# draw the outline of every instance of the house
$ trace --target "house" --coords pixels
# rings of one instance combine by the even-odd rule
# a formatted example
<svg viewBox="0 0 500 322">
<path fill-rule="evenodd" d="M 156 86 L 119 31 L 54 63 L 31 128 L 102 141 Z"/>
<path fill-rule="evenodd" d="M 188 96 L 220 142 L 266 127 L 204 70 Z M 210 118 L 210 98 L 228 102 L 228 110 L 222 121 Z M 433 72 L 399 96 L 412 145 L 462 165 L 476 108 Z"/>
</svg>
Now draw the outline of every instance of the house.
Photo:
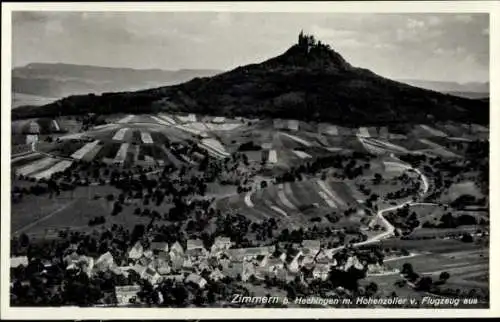
<svg viewBox="0 0 500 322">
<path fill-rule="evenodd" d="M 144 250 L 142 245 L 138 240 L 133 247 L 130 250 L 128 254 L 128 258 L 133 260 L 137 260 L 141 258 L 143 255 Z"/>
<path fill-rule="evenodd" d="M 149 249 L 145 251 L 144 250 L 143 257 L 151 259 L 154 257 L 153 251 L 150 249 Z"/>
<path fill-rule="evenodd" d="M 163 252 L 167 253 L 169 252 L 169 248 L 168 243 L 164 242 L 152 242 L 150 248 L 154 254 L 159 254 L 157 253 Z"/>
<path fill-rule="evenodd" d="M 252 247 L 248 248 L 230 249 L 227 250 L 226 253 L 231 260 L 236 261 L 250 260 L 255 259 L 260 255 L 269 255 L 273 253 L 275 249 L 275 246 L 264 246 L 262 247 Z"/>
<path fill-rule="evenodd" d="M 184 250 L 181 244 L 177 241 L 170 247 L 170 251 L 169 254 L 176 254 L 182 256 L 184 256 Z"/>
<path fill-rule="evenodd" d="M 79 256 L 76 252 L 72 252 L 64 257 L 63 260 L 64 264 L 67 266 L 75 262 L 78 262 L 80 258 L 80 254 Z"/>
<path fill-rule="evenodd" d="M 20 266 L 25 267 L 27 267 L 29 262 L 27 256 L 19 256 L 17 257 L 11 257 L 10 262 L 10 267 L 12 268 L 16 268 Z"/>
<path fill-rule="evenodd" d="M 184 262 L 185 258 L 178 255 L 173 255 L 175 256 L 170 256 L 171 268 L 172 270 L 177 271 L 181 269 L 182 269 Z"/>
<path fill-rule="evenodd" d="M 288 120 L 288 125 L 287 127 L 289 130 L 298 131 L 299 127 L 299 123 L 298 120 Z"/>
<path fill-rule="evenodd" d="M 231 262 L 225 267 L 223 267 L 222 273 L 225 275 L 230 277 L 234 279 L 238 276 L 242 277 L 241 276 L 243 272 L 243 263 L 241 262 Z"/>
<path fill-rule="evenodd" d="M 143 266 L 149 266 L 153 260 L 154 259 L 146 257 L 142 257 L 135 263 L 138 263 Z"/>
<path fill-rule="evenodd" d="M 201 239 L 190 239 L 188 240 L 187 241 L 187 245 L 186 250 L 189 251 L 195 249 L 205 249 L 203 242 Z"/>
<path fill-rule="evenodd" d="M 122 275 L 126 278 L 128 278 L 130 269 L 131 270 L 133 270 L 133 266 L 118 266 L 114 268 L 111 271 L 117 275 Z"/>
<path fill-rule="evenodd" d="M 231 239 L 228 237 L 216 237 L 213 244 L 211 248 L 211 253 L 215 253 L 224 250 L 229 249 L 232 245 Z"/>
<path fill-rule="evenodd" d="M 225 276 L 219 269 L 215 269 L 210 273 L 209 278 L 214 281 L 218 281 L 224 278 Z"/>
<path fill-rule="evenodd" d="M 267 270 L 268 272 L 273 273 L 281 269 L 283 269 L 285 264 L 284 263 L 280 258 L 275 258 L 273 257 L 268 260 L 266 264 Z"/>
<path fill-rule="evenodd" d="M 245 282 L 253 275 L 255 276 L 256 274 L 255 265 L 254 267 L 253 263 L 247 262 L 243 262 L 242 267 L 241 279 L 244 283 Z"/>
<path fill-rule="evenodd" d="M 315 259 L 317 261 L 324 261 L 333 260 L 334 250 L 335 249 L 322 249 L 316 254 Z"/>
<path fill-rule="evenodd" d="M 205 248 L 194 248 L 186 251 L 186 256 L 194 262 L 197 262 L 207 258 L 208 254 L 208 253 Z"/>
<path fill-rule="evenodd" d="M 321 244 L 319 240 L 303 240 L 302 245 L 302 250 L 304 254 L 305 255 L 309 255 L 313 256 L 317 255 L 320 250 L 320 248 Z"/>
<path fill-rule="evenodd" d="M 172 269 L 168 261 L 164 259 L 160 258 L 156 258 L 150 263 L 149 267 L 151 267 L 155 269 L 160 275 L 165 275 L 170 274 L 170 273 Z"/>
<path fill-rule="evenodd" d="M 115 289 L 115 294 L 118 306 L 125 306 L 133 304 L 139 301 L 138 300 L 137 294 L 141 289 L 142 288 L 138 285 L 129 285 L 127 286 L 116 286 Z"/>
<path fill-rule="evenodd" d="M 215 117 L 212 119 L 212 123 L 219 124 L 223 124 L 225 121 L 225 117 Z"/>
<path fill-rule="evenodd" d="M 190 258 L 189 257 L 184 259 L 182 264 L 182 268 L 187 269 L 193 269 L 194 266 Z"/>
<path fill-rule="evenodd" d="M 330 265 L 326 264 L 316 264 L 312 273 L 314 279 L 320 279 L 324 281 L 324 280 L 328 279 L 330 270 Z"/>
<path fill-rule="evenodd" d="M 115 266 L 114 259 L 111 253 L 109 251 L 99 257 L 95 262 L 93 267 L 94 271 L 105 271 Z"/>
<path fill-rule="evenodd" d="M 138 263 L 131 267 L 131 270 L 135 271 L 138 275 L 142 277 L 147 268 L 146 266 L 143 266 Z"/>
<path fill-rule="evenodd" d="M 292 259 L 288 262 L 288 265 L 287 265 L 290 272 L 298 272 L 300 268 L 302 259 L 305 257 L 302 252 L 301 250 L 292 249 L 294 250 L 289 254 Z"/>
<path fill-rule="evenodd" d="M 203 261 L 199 263 L 196 268 L 197 268 L 197 271 L 201 273 L 202 272 L 205 270 L 210 271 L 211 271 L 211 267 L 210 266 L 206 261 Z"/>
<path fill-rule="evenodd" d="M 161 277 L 159 273 L 157 271 L 150 267 L 147 267 L 143 272 L 141 276 L 141 278 L 148 280 L 152 285 L 156 285 L 160 279 Z"/>
<path fill-rule="evenodd" d="M 184 281 L 185 277 L 183 274 L 173 274 L 169 275 L 162 276 L 162 281 L 168 280 L 172 280 L 174 282 L 178 282 L 180 283 Z"/>
<path fill-rule="evenodd" d="M 197 274 L 193 273 L 192 273 L 188 275 L 185 280 L 185 283 L 191 283 L 196 285 L 200 288 L 204 288 L 207 283 L 207 282 L 204 278 Z"/>
<path fill-rule="evenodd" d="M 361 263 L 357 257 L 358 256 L 349 256 L 346 262 L 341 269 L 345 271 L 349 270 L 352 267 L 356 268 L 354 269 L 362 270 L 364 269 L 364 265 Z"/>
<path fill-rule="evenodd" d="M 26 130 L 27 134 L 40 134 L 40 126 L 37 122 L 33 121 L 31 121 L 28 126 Z"/>
<path fill-rule="evenodd" d="M 80 258 L 78 262 L 78 264 L 82 272 L 83 272 L 90 276 L 92 274 L 92 270 L 95 264 L 94 260 L 92 257 L 88 256 L 80 256 Z M 110 267 L 111 269 L 114 265 L 114 262 L 111 262 Z"/>
<path fill-rule="evenodd" d="M 269 255 L 258 255 L 255 260 L 255 264 L 260 267 L 264 267 L 267 266 L 270 259 L 271 255 L 267 254 Z"/>
</svg>

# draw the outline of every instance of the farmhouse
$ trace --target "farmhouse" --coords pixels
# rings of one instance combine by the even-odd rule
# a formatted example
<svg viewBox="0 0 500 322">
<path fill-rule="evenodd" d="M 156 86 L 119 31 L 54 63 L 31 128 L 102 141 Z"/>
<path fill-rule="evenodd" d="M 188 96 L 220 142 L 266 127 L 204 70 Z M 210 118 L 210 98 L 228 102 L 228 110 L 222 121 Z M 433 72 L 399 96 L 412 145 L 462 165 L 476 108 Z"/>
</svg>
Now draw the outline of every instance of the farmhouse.
<svg viewBox="0 0 500 322">
<path fill-rule="evenodd" d="M 175 274 L 171 275 L 168 275 L 162 276 L 162 280 L 171 280 L 175 282 L 183 282 L 185 278 L 186 277 L 182 274 Z"/>
<path fill-rule="evenodd" d="M 170 251 L 170 253 L 176 253 L 183 256 L 184 254 L 184 250 L 180 243 L 177 241 L 171 246 Z"/>
<path fill-rule="evenodd" d="M 222 272 L 222 271 L 217 268 L 210 273 L 209 278 L 214 281 L 218 281 L 224 278 L 225 276 Z"/>
<path fill-rule="evenodd" d="M 143 248 L 142 244 L 138 241 L 130 250 L 128 254 L 128 257 L 133 260 L 136 260 L 142 257 L 143 253 Z"/>
<path fill-rule="evenodd" d="M 342 269 L 345 271 L 349 270 L 352 266 L 353 267 L 359 270 L 362 270 L 364 267 L 357 257 L 358 256 L 350 256 L 347 260 L 345 264 L 343 265 L 341 269 Z"/>
<path fill-rule="evenodd" d="M 320 250 L 320 241 L 318 240 L 304 240 L 302 243 L 303 250 L 302 250 L 305 255 L 307 255 L 316 256 Z"/>
<path fill-rule="evenodd" d="M 294 253 L 291 254 L 292 259 L 290 260 L 288 264 L 288 268 L 290 272 L 298 272 L 301 265 L 301 262 L 304 257 L 303 252 L 298 250 L 294 250 Z"/>
<path fill-rule="evenodd" d="M 26 134 L 36 134 L 36 135 L 40 134 L 40 126 L 37 122 L 33 121 L 31 121 L 28 125 L 26 129 Z"/>
<path fill-rule="evenodd" d="M 216 237 L 213 244 L 211 248 L 211 252 L 214 253 L 218 252 L 222 250 L 228 249 L 231 247 L 232 243 L 229 237 Z"/>
<path fill-rule="evenodd" d="M 328 279 L 330 270 L 330 265 L 326 264 L 317 264 L 314 269 L 312 273 L 314 279 L 319 279 L 324 280 Z"/>
<path fill-rule="evenodd" d="M 215 117 L 212 119 L 212 123 L 219 124 L 223 124 L 225 121 L 226 120 L 225 117 Z"/>
<path fill-rule="evenodd" d="M 154 266 L 152 267 L 156 268 L 157 272 L 161 275 L 165 275 L 170 274 L 172 269 L 167 260 L 157 259 L 154 262 Z"/>
<path fill-rule="evenodd" d="M 114 266 L 114 259 L 111 253 L 109 251 L 99 257 L 95 262 L 93 269 L 97 272 L 101 271 L 105 271 L 109 269 L 113 266 Z"/>
<path fill-rule="evenodd" d="M 147 267 L 142 265 L 138 263 L 133 266 L 132 266 L 131 270 L 135 271 L 138 275 L 142 277 L 147 268 Z"/>
<path fill-rule="evenodd" d="M 191 283 L 196 285 L 200 288 L 204 288 L 207 283 L 207 282 L 204 278 L 197 274 L 192 273 L 188 275 L 185 280 L 185 283 Z"/>
<path fill-rule="evenodd" d="M 141 289 L 142 288 L 138 285 L 130 285 L 126 286 L 116 286 L 115 289 L 115 294 L 118 306 L 124 306 L 136 303 L 137 299 L 137 294 Z"/>
<path fill-rule="evenodd" d="M 227 266 L 223 267 L 223 271 L 222 269 L 223 274 L 232 278 L 236 278 L 239 274 L 240 278 L 243 271 L 243 263 L 241 262 L 230 262 Z"/>
<path fill-rule="evenodd" d="M 28 257 L 26 256 L 20 256 L 16 257 L 11 257 L 10 262 L 10 267 L 12 268 L 16 268 L 20 266 L 25 267 L 29 266 L 28 265 Z"/>
<path fill-rule="evenodd" d="M 235 249 L 228 249 L 226 252 L 231 260 L 237 261 L 250 260 L 255 259 L 260 255 L 268 255 L 272 253 L 276 247 L 272 246 L 265 246 L 263 247 L 255 247 Z"/>
<path fill-rule="evenodd" d="M 149 267 L 147 268 L 146 268 L 141 276 L 144 279 L 148 280 L 152 285 L 156 285 L 161 277 L 159 273 L 157 271 L 150 267 Z"/>
</svg>

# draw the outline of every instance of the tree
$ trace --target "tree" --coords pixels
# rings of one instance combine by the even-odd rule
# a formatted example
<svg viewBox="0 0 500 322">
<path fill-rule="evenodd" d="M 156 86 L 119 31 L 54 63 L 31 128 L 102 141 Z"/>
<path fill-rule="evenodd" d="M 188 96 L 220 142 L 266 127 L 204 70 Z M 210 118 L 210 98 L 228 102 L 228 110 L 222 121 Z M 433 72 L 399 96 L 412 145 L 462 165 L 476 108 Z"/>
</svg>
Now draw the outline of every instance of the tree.
<svg viewBox="0 0 500 322">
<path fill-rule="evenodd" d="M 433 281 L 431 277 L 427 276 L 425 276 L 420 279 L 417 284 L 417 289 L 423 291 L 429 291 L 432 285 L 433 285 Z"/>
<path fill-rule="evenodd" d="M 20 245 L 23 247 L 27 247 L 30 243 L 29 237 L 24 233 L 22 233 L 20 237 Z"/>
<path fill-rule="evenodd" d="M 366 295 L 370 297 L 370 296 L 374 296 L 377 292 L 378 290 L 378 286 L 375 282 L 371 282 L 366 288 Z"/>
<path fill-rule="evenodd" d="M 409 263 L 404 263 L 402 267 L 401 273 L 405 275 L 410 275 L 414 273 L 413 266 Z"/>
<path fill-rule="evenodd" d="M 463 241 L 461 242 L 472 243 L 474 241 L 472 235 L 468 233 L 464 233 L 461 240 Z"/>
<path fill-rule="evenodd" d="M 450 274 L 447 272 L 446 271 L 442 272 L 439 276 L 439 280 L 445 282 L 450 278 Z"/>
</svg>

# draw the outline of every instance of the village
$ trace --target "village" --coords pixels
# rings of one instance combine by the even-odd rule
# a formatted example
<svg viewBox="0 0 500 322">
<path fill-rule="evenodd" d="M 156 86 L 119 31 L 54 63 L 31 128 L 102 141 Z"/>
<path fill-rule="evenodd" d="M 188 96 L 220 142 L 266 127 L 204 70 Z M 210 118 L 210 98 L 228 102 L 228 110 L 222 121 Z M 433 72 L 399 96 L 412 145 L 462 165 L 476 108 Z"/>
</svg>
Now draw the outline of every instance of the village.
<svg viewBox="0 0 500 322">
<path fill-rule="evenodd" d="M 257 281 L 275 279 L 285 282 L 294 280 L 306 284 L 312 281 L 324 281 L 328 279 L 332 268 L 342 271 L 347 271 L 352 268 L 357 270 L 374 272 L 382 268 L 378 263 L 369 263 L 364 259 L 360 260 L 352 250 L 338 261 L 334 255 L 340 248 L 330 249 L 322 248 L 319 240 L 305 240 L 301 243 L 285 244 L 281 243 L 271 246 L 240 248 L 230 248 L 234 245 L 228 237 L 216 237 L 210 249 L 206 249 L 201 239 L 188 239 L 185 248 L 178 241 L 170 245 L 165 242 L 155 242 L 145 238 L 136 242 L 130 249 L 123 260 L 117 259 L 110 250 L 96 258 L 77 253 L 78 245 L 74 244 L 67 249 L 61 263 L 56 261 L 44 260 L 40 269 L 42 277 L 53 265 L 66 266 L 66 273 L 74 277 L 83 274 L 91 278 L 101 273 L 111 272 L 123 276 L 128 282 L 130 273 L 140 277 L 141 282 L 147 281 L 155 289 L 158 285 L 169 280 L 175 284 L 183 284 L 203 290 L 209 281 L 222 281 L 227 280 L 253 283 Z M 128 306 L 140 304 L 138 294 L 143 287 L 138 281 L 114 287 L 115 302 L 108 305 Z M 30 264 L 27 256 L 11 257 L 11 270 L 26 267 Z M 158 291 L 158 304 L 162 304 L 162 294 Z"/>
</svg>

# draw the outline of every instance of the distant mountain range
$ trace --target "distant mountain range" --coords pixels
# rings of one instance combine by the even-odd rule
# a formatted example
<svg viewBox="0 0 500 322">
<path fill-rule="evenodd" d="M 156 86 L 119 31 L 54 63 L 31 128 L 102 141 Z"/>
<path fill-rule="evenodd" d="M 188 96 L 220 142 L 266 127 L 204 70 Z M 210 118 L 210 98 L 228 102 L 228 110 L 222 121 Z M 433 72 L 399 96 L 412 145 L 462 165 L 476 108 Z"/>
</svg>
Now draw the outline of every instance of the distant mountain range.
<svg viewBox="0 0 500 322">
<path fill-rule="evenodd" d="M 484 98 L 489 97 L 490 88 L 489 82 L 476 82 L 460 83 L 454 82 L 436 81 L 432 81 L 409 79 L 400 79 L 401 82 L 406 83 L 410 85 L 422 88 L 450 94 L 460 96 L 474 98 Z"/>
<path fill-rule="evenodd" d="M 32 63 L 23 67 L 13 68 L 12 75 L 13 107 L 25 105 L 42 105 L 61 98 L 72 95 L 79 95 L 92 93 L 99 94 L 107 92 L 130 91 L 181 83 L 196 77 L 212 76 L 222 71 L 203 69 L 196 70 L 192 69 L 171 70 L 149 69 L 144 70 L 125 68 L 118 68 L 65 64 Z"/>
<path fill-rule="evenodd" d="M 162 111 L 182 113 L 195 113 L 226 116 L 236 116 L 286 118 L 350 125 L 400 123 L 432 123 L 438 120 L 485 123 L 489 122 L 489 101 L 464 98 L 416 87 L 382 77 L 369 70 L 352 66 L 338 53 L 313 37 L 301 34 L 298 41 L 284 53 L 261 63 L 244 66 L 211 77 L 195 78 L 185 83 L 132 92 L 111 93 L 71 96 L 38 108 L 32 107 L 20 107 L 12 111 L 12 118 L 52 116 L 93 112 L 102 114 L 121 113 L 154 113 Z"/>
</svg>

